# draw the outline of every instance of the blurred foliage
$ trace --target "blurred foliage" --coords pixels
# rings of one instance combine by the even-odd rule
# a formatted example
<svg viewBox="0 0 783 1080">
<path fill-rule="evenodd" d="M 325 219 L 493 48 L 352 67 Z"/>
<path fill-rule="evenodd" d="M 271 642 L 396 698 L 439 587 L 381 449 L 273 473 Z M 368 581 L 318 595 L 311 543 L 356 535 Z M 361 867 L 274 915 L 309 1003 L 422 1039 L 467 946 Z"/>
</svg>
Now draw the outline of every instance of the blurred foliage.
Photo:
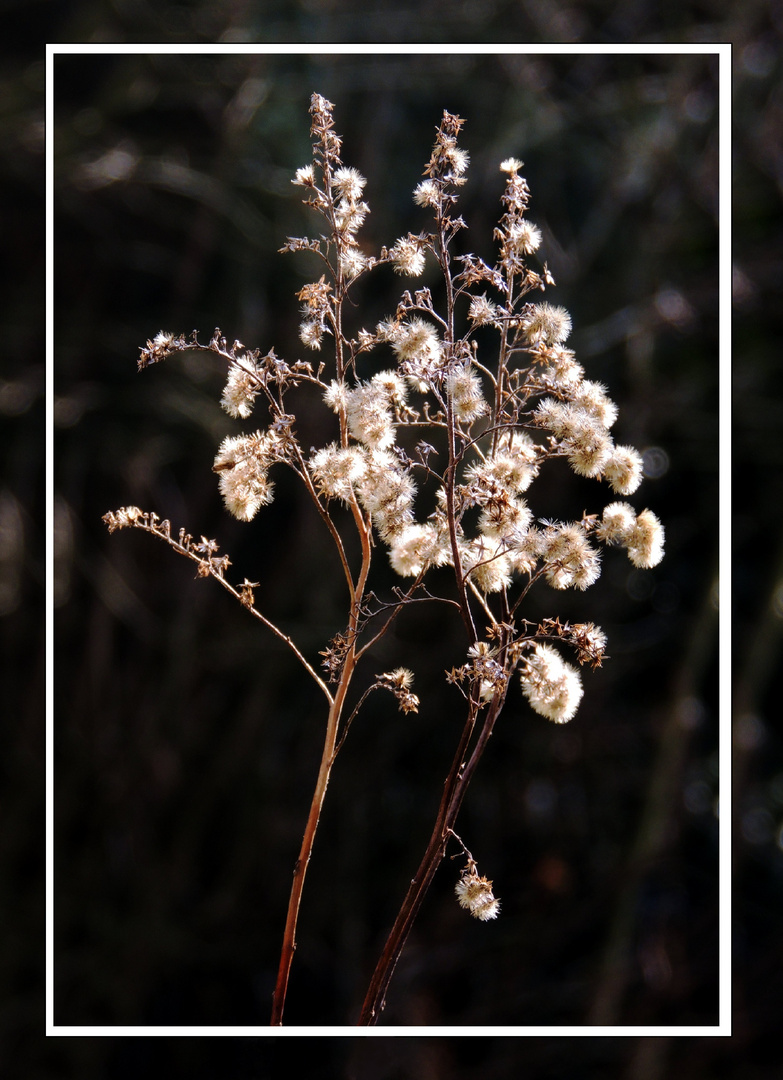
<svg viewBox="0 0 783 1080">
<path fill-rule="evenodd" d="M 175 522 L 219 538 L 238 575 L 269 564 L 269 607 L 314 651 L 332 631 L 339 594 L 331 568 L 313 550 L 312 521 L 294 491 L 282 490 L 272 516 L 248 529 L 226 519 L 208 474 L 216 441 L 232 427 L 217 407 L 220 372 L 186 362 L 136 376 L 136 348 L 159 329 L 213 329 L 297 356 L 295 291 L 308 276 L 307 258 L 275 255 L 285 235 L 311 227 L 288 182 L 308 156 L 306 101 L 314 88 L 334 100 L 347 158 L 369 177 L 368 243 L 385 243 L 417 224 L 410 199 L 443 107 L 464 114 L 472 166 L 463 204 L 471 243 L 490 256 L 501 157 L 523 156 L 557 289 L 550 296 L 573 312 L 577 355 L 620 403 L 623 438 L 649 450 L 661 474 L 638 493 L 666 522 L 669 555 L 653 574 L 629 575 L 619 556 L 577 606 L 610 632 L 612 660 L 588 682 L 579 718 L 563 732 L 510 707 L 464 806 L 461 831 L 504 900 L 497 926 L 468 926 L 453 902 L 448 864 L 440 873 L 391 988 L 386 1024 L 585 1024 L 599 999 L 624 1025 L 716 1021 L 716 668 L 712 595 L 717 553 L 716 67 L 706 57 L 562 56 L 160 56 L 140 55 L 58 58 L 56 76 L 56 486 L 57 1020 L 61 1023 L 265 1023 L 288 884 L 315 768 L 319 716 L 286 660 L 224 596 L 143 535 L 105 536 L 99 515 L 122 502 L 165 509 Z M 43 1 L 5 6 L 9 58 L 2 79 L 4 238 L 25 269 L 4 261 L 7 345 L 3 358 L 2 633 L 7 667 L 2 712 L 15 725 L 4 762 L 6 819 L 2 905 L 6 917 L 4 1046 L 25 1056 L 25 1075 L 124 1076 L 155 1065 L 203 1074 L 211 1047 L 224 1075 L 272 1075 L 291 1062 L 291 1040 L 64 1039 L 40 1049 L 18 1033 L 40 1025 L 40 973 L 30 949 L 43 908 L 35 775 L 44 759 L 38 729 L 45 675 L 36 635 L 42 574 L 42 221 L 43 41 L 429 41 L 734 41 L 735 473 L 738 486 L 734 582 L 737 730 L 735 1039 L 434 1040 L 321 1040 L 321 1072 L 338 1077 L 509 1075 L 523 1054 L 536 1075 L 659 1077 L 771 1077 L 781 868 L 780 623 L 781 396 L 779 359 L 781 115 L 779 19 L 772 4 L 426 3 L 389 12 L 383 4 L 164 4 Z M 368 715 L 353 730 L 335 774 L 306 891 L 288 1020 L 348 1023 L 427 832 L 451 747 L 449 708 L 436 682 L 422 688 L 422 716 Z M 438 626 L 407 626 L 393 643 L 396 658 L 424 645 L 450 665 L 456 645 Z M 558 513 L 580 512 L 591 492 L 557 487 L 551 496 Z"/>
</svg>

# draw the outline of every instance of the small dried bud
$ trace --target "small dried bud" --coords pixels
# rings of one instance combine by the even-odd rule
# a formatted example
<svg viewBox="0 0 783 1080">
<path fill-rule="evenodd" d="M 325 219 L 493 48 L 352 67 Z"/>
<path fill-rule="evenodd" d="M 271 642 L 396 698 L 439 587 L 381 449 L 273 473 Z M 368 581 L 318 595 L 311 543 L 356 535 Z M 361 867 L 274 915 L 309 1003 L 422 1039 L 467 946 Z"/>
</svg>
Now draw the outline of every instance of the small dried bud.
<svg viewBox="0 0 783 1080">
<path fill-rule="evenodd" d="M 134 506 L 130 506 L 121 508 L 114 512 L 109 512 L 102 517 L 102 519 L 111 533 L 118 529 L 135 526 L 144 520 L 145 516 L 143 511 L 139 508 Z"/>
<path fill-rule="evenodd" d="M 401 711 L 406 713 L 418 711 L 419 701 L 418 697 L 410 691 L 413 681 L 413 673 L 407 668 L 401 667 L 377 677 L 377 686 L 390 690 L 396 697 Z"/>
<path fill-rule="evenodd" d="M 246 577 L 239 589 L 241 603 L 246 607 L 252 608 L 254 604 L 254 589 L 260 586 L 260 582 L 250 582 Z"/>
</svg>

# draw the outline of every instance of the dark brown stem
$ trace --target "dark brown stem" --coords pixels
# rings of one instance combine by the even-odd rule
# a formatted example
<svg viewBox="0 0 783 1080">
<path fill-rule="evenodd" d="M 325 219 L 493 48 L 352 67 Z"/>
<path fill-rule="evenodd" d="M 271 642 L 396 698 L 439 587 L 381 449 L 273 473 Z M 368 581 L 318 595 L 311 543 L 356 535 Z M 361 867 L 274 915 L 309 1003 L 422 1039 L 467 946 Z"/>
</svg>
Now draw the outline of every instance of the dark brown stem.
<svg viewBox="0 0 783 1080">
<path fill-rule="evenodd" d="M 425 854 L 408 890 L 371 979 L 358 1022 L 359 1026 L 371 1026 L 376 1024 L 385 1005 L 386 992 L 412 926 L 446 850 L 446 846 L 468 786 L 487 744 L 505 699 L 505 692 L 497 691 L 491 702 L 478 738 L 469 759 L 464 761 L 478 714 L 478 704 L 471 699 L 469 715 L 448 775 L 436 820 Z"/>
</svg>

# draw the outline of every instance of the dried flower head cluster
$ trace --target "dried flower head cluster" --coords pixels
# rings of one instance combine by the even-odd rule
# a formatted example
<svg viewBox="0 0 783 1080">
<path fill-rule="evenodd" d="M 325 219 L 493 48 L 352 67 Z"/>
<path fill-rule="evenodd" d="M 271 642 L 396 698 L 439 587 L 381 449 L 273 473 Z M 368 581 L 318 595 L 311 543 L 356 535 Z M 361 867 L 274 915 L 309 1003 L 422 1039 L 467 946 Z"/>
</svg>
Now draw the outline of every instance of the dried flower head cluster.
<svg viewBox="0 0 783 1080">
<path fill-rule="evenodd" d="M 556 590 L 586 590 L 600 577 L 602 547 L 622 547 L 635 568 L 653 568 L 663 556 L 663 527 L 652 511 L 614 500 L 577 520 L 544 520 L 535 515 L 535 483 L 552 459 L 565 459 L 575 474 L 607 485 L 613 496 L 632 496 L 642 480 L 642 457 L 634 447 L 616 444 L 611 433 L 618 411 L 604 386 L 589 379 L 567 343 L 573 325 L 568 310 L 539 297 L 554 282 L 547 266 L 530 262 L 544 242 L 541 229 L 528 218 L 530 191 L 515 157 L 500 163 L 504 178 L 494 266 L 473 254 L 453 254 L 454 238 L 467 226 L 454 210 L 469 167 L 469 155 L 458 143 L 462 119 L 445 111 L 423 177 L 412 194 L 422 228 L 371 254 L 360 239 L 368 209 L 365 178 L 344 162 L 330 102 L 315 93 L 310 104 L 313 161 L 297 170 L 293 181 L 322 222 L 318 238 L 289 237 L 281 251 L 302 252 L 318 261 L 320 274 L 298 291 L 300 344 L 318 359 L 287 361 L 225 340 L 218 330 L 206 346 L 193 336 L 160 333 L 141 350 L 140 368 L 185 350 L 209 350 L 225 359 L 228 374 L 220 405 L 231 417 L 243 420 L 261 412 L 254 433 L 230 435 L 219 447 L 213 466 L 227 510 L 239 520 L 250 521 L 274 500 L 274 470 L 288 467 L 299 477 L 333 541 L 349 593 L 349 618 L 322 653 L 332 691 L 282 632 L 272 627 L 294 650 L 329 699 L 330 725 L 322 770 L 331 769 L 345 694 L 357 663 L 405 605 L 424 600 L 449 604 L 458 610 L 467 635 L 466 660 L 447 675 L 468 701 L 467 735 L 481 750 L 514 682 L 535 712 L 560 725 L 572 719 L 584 694 L 580 672 L 560 654 L 562 645 L 572 650 L 579 665 L 599 666 L 607 640 L 595 623 L 529 622 L 520 615 L 527 592 L 539 581 Z M 356 291 L 360 279 L 384 264 L 406 279 L 439 276 L 439 286 L 405 290 L 388 315 L 373 325 L 362 325 Z M 305 449 L 297 439 L 295 394 L 302 385 L 319 390 L 333 427 L 323 446 Z M 480 920 L 496 918 L 500 905 L 470 859 L 457 887 L 458 902 Z M 403 583 L 385 603 L 366 591 L 370 562 L 380 547 Z M 378 677 L 372 687 L 391 690 L 405 713 L 419 708 L 407 669 L 399 668 Z M 110 529 L 133 525 L 164 535 L 140 509 L 127 508 L 105 516 Z M 446 830 L 467 772 L 456 766 L 447 783 L 439 829 Z M 345 520 L 360 540 L 361 566 L 352 567 L 341 532 Z M 179 548 L 215 573 L 212 552 L 199 552 L 190 541 Z M 234 594 L 252 611 L 255 583 L 245 578 Z M 447 566 L 451 573 L 434 577 L 429 571 Z"/>
<path fill-rule="evenodd" d="M 492 882 L 485 877 L 479 875 L 474 862 L 470 860 L 458 880 L 455 891 L 459 905 L 474 917 L 482 921 L 486 921 L 497 918 L 500 911 L 500 901 L 493 895 Z"/>
</svg>

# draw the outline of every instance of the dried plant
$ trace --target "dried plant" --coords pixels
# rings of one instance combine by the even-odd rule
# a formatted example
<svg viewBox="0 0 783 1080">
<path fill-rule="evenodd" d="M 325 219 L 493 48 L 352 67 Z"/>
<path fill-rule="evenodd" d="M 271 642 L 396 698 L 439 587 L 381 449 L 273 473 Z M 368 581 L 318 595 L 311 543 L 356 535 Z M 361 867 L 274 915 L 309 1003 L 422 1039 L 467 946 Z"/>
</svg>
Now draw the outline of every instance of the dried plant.
<svg viewBox="0 0 783 1080">
<path fill-rule="evenodd" d="M 630 496 L 642 480 L 642 460 L 634 448 L 614 444 L 610 430 L 618 412 L 603 386 L 589 380 L 568 347 L 571 319 L 565 308 L 530 299 L 554 282 L 545 264 L 534 270 L 529 261 L 541 244 L 541 231 L 526 218 L 530 194 L 516 159 L 501 162 L 505 180 L 494 267 L 474 255 L 453 255 L 453 238 L 467 226 L 455 210 L 470 160 L 457 141 L 463 120 L 445 111 L 414 203 L 428 212 L 431 231 L 411 233 L 371 257 L 360 245 L 357 235 L 368 212 L 362 175 L 344 164 L 329 101 L 312 95 L 313 163 L 298 170 L 294 182 L 326 226 L 320 239 L 290 238 L 281 251 L 312 253 L 322 261 L 322 275 L 299 291 L 301 341 L 317 359 L 290 361 L 227 341 L 218 330 L 206 344 L 193 335 L 160 333 L 141 350 L 140 369 L 184 351 L 217 353 L 228 366 L 222 406 L 232 417 L 247 418 L 260 405 L 266 417 L 256 432 L 225 438 L 212 465 L 228 511 L 248 522 L 274 499 L 274 471 L 286 467 L 301 481 L 337 552 L 348 599 L 344 627 L 322 650 L 320 667 L 255 604 L 256 581 L 229 582 L 230 561 L 213 539 L 195 538 L 152 513 L 129 506 L 104 516 L 110 531 L 130 526 L 148 531 L 197 564 L 197 575 L 214 578 L 289 648 L 323 695 L 327 721 L 320 766 L 293 878 L 271 1020 L 281 1025 L 304 882 L 332 767 L 352 721 L 375 690 L 391 692 L 404 713 L 418 710 L 408 669 L 380 673 L 352 707 L 348 701 L 356 668 L 406 606 L 419 601 L 449 605 L 464 627 L 465 653 L 445 676 L 464 700 L 465 718 L 427 849 L 414 875 L 369 986 L 359 1024 L 377 1023 L 395 967 L 419 907 L 453 837 L 468 860 L 455 889 L 459 904 L 479 920 L 497 918 L 501 905 L 452 827 L 515 675 L 533 711 L 558 724 L 572 720 L 583 694 L 580 667 L 600 667 L 605 654 L 606 637 L 595 623 L 524 618 L 524 601 L 534 583 L 584 590 L 600 576 L 601 546 L 622 546 L 635 567 L 654 567 L 663 554 L 663 528 L 653 513 L 617 499 L 577 521 L 537 520 L 526 494 L 551 458 L 565 457 L 576 474 L 606 482 L 615 496 Z M 402 276 L 417 278 L 433 259 L 441 271 L 442 294 L 437 303 L 428 287 L 403 292 L 393 314 L 372 328 L 358 326 L 350 290 L 375 267 L 391 264 Z M 301 387 L 316 387 L 335 416 L 333 441 L 306 452 L 297 436 L 296 396 Z M 370 591 L 371 563 L 383 551 L 404 583 L 383 600 Z M 450 586 L 437 592 L 429 570 L 450 567 Z M 427 490 L 435 509 L 425 517 L 417 513 L 417 497 Z M 356 532 L 361 555 L 353 565 L 346 530 Z M 572 651 L 577 666 L 564 659 L 562 649 Z"/>
</svg>

